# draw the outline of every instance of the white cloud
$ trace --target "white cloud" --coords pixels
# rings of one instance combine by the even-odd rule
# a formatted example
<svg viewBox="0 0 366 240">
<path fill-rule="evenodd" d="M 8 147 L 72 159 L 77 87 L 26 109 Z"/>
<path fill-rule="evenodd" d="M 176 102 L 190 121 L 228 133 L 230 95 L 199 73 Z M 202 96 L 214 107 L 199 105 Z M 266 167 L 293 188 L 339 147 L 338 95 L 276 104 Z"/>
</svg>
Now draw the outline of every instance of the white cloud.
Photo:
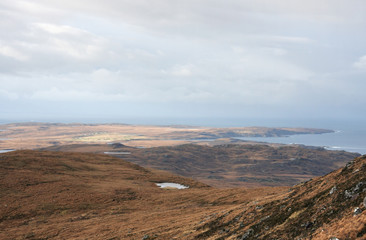
<svg viewBox="0 0 366 240">
<path fill-rule="evenodd" d="M 69 26 L 65 25 L 61 25 L 42 23 L 36 23 L 32 25 L 37 29 L 34 30 L 46 39 L 46 40 L 41 41 L 36 50 L 43 51 L 42 49 L 46 48 L 49 53 L 59 54 L 69 56 L 77 59 L 86 60 L 92 60 L 96 58 L 101 56 L 104 50 L 105 40 L 102 38 L 94 35 L 84 30 Z M 41 32 L 37 31 L 37 30 L 41 30 Z"/>
<path fill-rule="evenodd" d="M 38 28 L 43 30 L 51 34 L 66 34 L 78 36 L 82 36 L 89 33 L 86 31 L 69 26 L 65 25 L 60 25 L 45 23 L 34 23 L 33 25 Z"/>
<path fill-rule="evenodd" d="M 0 89 L 0 97 L 3 98 L 11 100 L 15 100 L 19 99 L 19 97 L 17 93 L 9 92 L 5 90 Z"/>
<path fill-rule="evenodd" d="M 12 58 L 19 61 L 25 61 L 29 59 L 30 58 L 26 55 L 17 50 L 12 47 L 8 46 L 1 46 L 0 44 L 0 55 L 1 55 Z"/>
<path fill-rule="evenodd" d="M 178 65 L 174 66 L 171 70 L 165 71 L 167 70 L 163 70 L 162 73 L 165 73 L 173 75 L 171 76 L 182 77 L 191 77 L 193 74 L 192 69 L 193 71 L 194 66 L 191 64 L 187 65 Z"/>
<path fill-rule="evenodd" d="M 297 44 L 309 44 L 314 43 L 314 40 L 310 39 L 306 37 L 289 36 L 273 35 L 249 35 L 248 38 L 257 41 L 261 41 L 277 43 L 282 43 L 286 44 L 290 43 Z"/>
<path fill-rule="evenodd" d="M 357 62 L 354 63 L 353 66 L 358 69 L 365 70 L 366 70 L 366 55 L 361 57 L 360 57 Z"/>
<path fill-rule="evenodd" d="M 63 90 L 56 88 L 51 88 L 51 89 L 39 91 L 35 92 L 28 98 L 34 100 L 41 100 L 54 102 L 55 101 L 78 101 L 85 102 L 108 101 L 118 101 L 125 100 L 124 96 L 119 94 L 108 94 L 108 95 L 98 92 L 90 92 L 83 90 L 73 90 L 71 89 L 67 90 Z"/>
</svg>

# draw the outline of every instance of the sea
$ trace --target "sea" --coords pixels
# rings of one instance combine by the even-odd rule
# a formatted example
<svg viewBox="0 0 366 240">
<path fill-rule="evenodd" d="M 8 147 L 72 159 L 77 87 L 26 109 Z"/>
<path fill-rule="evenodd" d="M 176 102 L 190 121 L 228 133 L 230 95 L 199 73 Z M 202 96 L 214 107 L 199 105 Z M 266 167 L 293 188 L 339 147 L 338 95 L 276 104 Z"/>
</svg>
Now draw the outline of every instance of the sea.
<svg viewBox="0 0 366 240">
<path fill-rule="evenodd" d="M 32 119 L 0 120 L 0 124 L 19 122 L 42 122 L 65 123 L 89 123 L 93 124 L 102 123 L 114 123 L 144 125 L 183 125 L 196 126 L 219 127 L 247 127 L 251 126 L 264 127 L 295 127 L 318 128 L 329 129 L 334 131 L 333 133 L 321 134 L 304 134 L 281 137 L 251 137 L 239 138 L 242 140 L 264 142 L 288 144 L 301 144 L 309 146 L 314 146 L 323 147 L 330 150 L 341 150 L 366 154 L 366 121 L 357 119 L 309 119 L 272 119 L 224 118 L 137 118 L 117 118 L 109 119 L 96 118 L 92 119 Z"/>
</svg>

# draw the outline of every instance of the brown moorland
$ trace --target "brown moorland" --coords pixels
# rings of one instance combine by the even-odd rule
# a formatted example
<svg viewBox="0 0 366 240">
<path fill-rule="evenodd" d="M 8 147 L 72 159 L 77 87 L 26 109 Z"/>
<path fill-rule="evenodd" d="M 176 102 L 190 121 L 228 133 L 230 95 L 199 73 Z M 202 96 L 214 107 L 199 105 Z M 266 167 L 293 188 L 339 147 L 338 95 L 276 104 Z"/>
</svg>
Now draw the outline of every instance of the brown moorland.
<svg viewBox="0 0 366 240">
<path fill-rule="evenodd" d="M 111 156 L 97 154 L 53 152 L 24 150 L 0 154 L 0 239 L 141 239 L 145 236 L 151 236 L 144 239 L 153 239 L 155 235 L 160 239 L 192 239 L 202 231 L 195 229 L 211 219 L 227 214 L 230 210 L 241 204 L 249 204 L 254 201 L 265 202 L 278 197 L 272 197 L 286 193 L 287 188 L 263 188 L 254 190 L 246 189 L 215 189 L 199 182 L 187 178 L 176 176 L 166 172 L 144 168 Z M 164 190 L 155 185 L 159 182 L 172 182 L 189 186 L 189 189 L 179 190 Z"/>
<path fill-rule="evenodd" d="M 130 147 L 120 144 L 87 144 L 79 145 L 56 146 L 46 148 L 46 150 L 59 151 L 103 153 L 106 152 L 112 155 L 137 164 L 141 166 L 168 171 L 183 176 L 192 178 L 212 186 L 219 187 L 249 187 L 272 186 L 291 186 L 318 176 L 321 176 L 339 168 L 352 159 L 359 156 L 359 154 L 342 151 L 332 151 L 321 148 L 290 145 L 269 146 L 265 144 L 230 144 L 209 146 L 205 145 L 191 144 L 172 146 L 168 146 L 149 148 L 136 148 Z"/>
<path fill-rule="evenodd" d="M 335 237 L 342 239 L 366 239 L 366 156 L 356 158 L 344 167 L 329 174 L 295 186 L 291 188 L 285 187 L 250 189 L 239 188 L 233 189 L 217 189 L 187 178 L 176 176 L 166 172 L 143 168 L 139 166 L 108 155 L 84 153 L 71 153 L 27 150 L 0 154 L 0 239 L 183 239 L 328 239 Z M 177 182 L 191 187 L 184 190 L 164 190 L 155 186 L 156 182 Z"/>
</svg>

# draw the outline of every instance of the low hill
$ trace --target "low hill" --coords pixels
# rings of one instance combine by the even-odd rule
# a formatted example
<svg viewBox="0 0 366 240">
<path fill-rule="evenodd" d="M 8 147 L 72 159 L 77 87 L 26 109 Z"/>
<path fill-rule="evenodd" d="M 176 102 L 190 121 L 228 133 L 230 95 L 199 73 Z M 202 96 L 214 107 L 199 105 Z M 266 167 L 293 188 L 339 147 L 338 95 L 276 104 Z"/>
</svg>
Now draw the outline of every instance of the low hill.
<svg viewBox="0 0 366 240">
<path fill-rule="evenodd" d="M 126 146 L 122 144 L 85 144 L 81 145 L 75 144 L 76 145 L 56 146 L 46 148 L 47 150 L 58 151 L 107 153 L 137 164 L 141 166 L 168 171 L 179 175 L 186 176 L 216 187 L 249 187 L 272 186 L 291 186 L 318 176 L 324 175 L 342 166 L 349 161 L 361 155 L 355 153 L 351 153 L 343 151 L 332 151 L 317 147 L 309 147 L 298 145 L 293 145 L 271 146 L 264 144 L 230 144 L 210 146 L 194 144 L 190 144 L 175 146 L 147 148 L 135 148 Z"/>
</svg>

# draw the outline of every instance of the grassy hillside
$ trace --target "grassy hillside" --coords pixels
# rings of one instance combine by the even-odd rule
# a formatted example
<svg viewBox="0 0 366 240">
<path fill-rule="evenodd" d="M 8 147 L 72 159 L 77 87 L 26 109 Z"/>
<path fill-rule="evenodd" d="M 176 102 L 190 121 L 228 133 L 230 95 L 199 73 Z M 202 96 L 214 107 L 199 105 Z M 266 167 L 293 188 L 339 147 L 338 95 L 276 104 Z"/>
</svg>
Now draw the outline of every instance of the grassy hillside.
<svg viewBox="0 0 366 240">
<path fill-rule="evenodd" d="M 193 180 L 161 171 L 143 168 L 137 165 L 110 156 L 94 154 L 32 151 L 28 150 L 0 154 L 0 239 L 140 239 L 147 234 L 151 236 L 155 234 L 161 239 L 181 239 L 198 234 L 194 229 L 200 222 L 225 213 L 232 207 L 257 199 L 262 199 L 285 190 L 282 188 L 253 190 L 237 189 L 218 190 Z M 171 182 L 178 183 L 191 187 L 184 190 L 172 190 L 160 189 L 155 185 L 159 182 Z"/>
<path fill-rule="evenodd" d="M 344 167 L 327 175 L 293 187 L 288 194 L 277 200 L 243 209 L 236 209 L 223 219 L 219 218 L 213 219 L 201 227 L 206 230 L 194 239 L 315 239 L 340 239 L 345 240 L 362 239 L 366 239 L 366 156 L 362 156 L 350 162 Z"/>
<path fill-rule="evenodd" d="M 327 175 L 292 187 L 272 187 L 252 189 L 237 188 L 233 189 L 217 189 L 187 178 L 176 176 L 166 172 L 144 168 L 117 158 L 101 154 L 36 151 L 27 150 L 0 154 L 0 239 L 181 239 L 330 239 L 334 237 L 341 239 L 366 239 L 366 155 L 349 162 L 346 166 Z M 189 190 L 161 189 L 156 186 L 156 182 L 174 182 L 189 186 Z"/>
</svg>

